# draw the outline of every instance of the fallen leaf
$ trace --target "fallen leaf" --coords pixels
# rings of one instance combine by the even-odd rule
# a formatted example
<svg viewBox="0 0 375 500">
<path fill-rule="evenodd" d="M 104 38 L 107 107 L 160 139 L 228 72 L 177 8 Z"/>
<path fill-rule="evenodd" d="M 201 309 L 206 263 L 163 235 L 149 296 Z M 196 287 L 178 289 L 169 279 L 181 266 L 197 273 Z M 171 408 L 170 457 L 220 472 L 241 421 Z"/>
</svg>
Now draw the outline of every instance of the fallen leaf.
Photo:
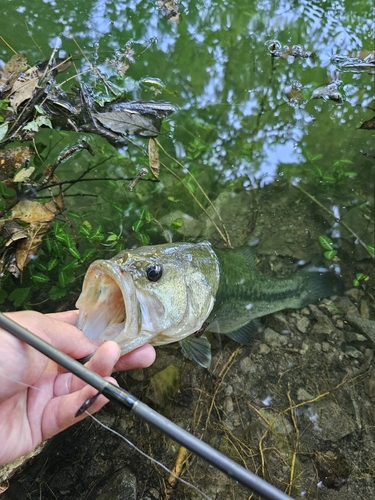
<svg viewBox="0 0 375 500">
<path fill-rule="evenodd" d="M 23 222 L 30 223 L 36 223 L 47 222 L 53 220 L 55 216 L 56 207 L 47 207 L 39 202 L 27 200 L 21 200 L 12 210 L 12 215 L 8 218 L 12 220 L 18 219 Z"/>
<path fill-rule="evenodd" d="M 13 85 L 13 89 L 14 93 L 9 97 L 9 103 L 12 108 L 16 112 L 18 107 L 26 100 L 30 99 L 32 96 L 40 78 L 34 78 L 30 80 L 24 80 L 20 78 L 16 81 L 17 85 L 17 89 L 16 91 Z"/>
<path fill-rule="evenodd" d="M 44 235 L 48 230 L 50 226 L 50 223 L 30 223 L 26 230 L 28 237 L 17 244 L 15 255 L 16 257 L 16 264 L 20 271 L 23 271 L 28 261 L 34 256 L 42 241 Z"/>
<path fill-rule="evenodd" d="M 359 128 L 362 129 L 368 130 L 372 130 L 375 129 L 375 117 L 372 118 L 363 122 Z"/>
<path fill-rule="evenodd" d="M 158 0 L 158 6 L 162 13 L 163 17 L 169 21 L 177 24 L 179 23 L 181 19 L 180 14 L 178 11 L 178 4 L 176 0 Z"/>
<path fill-rule="evenodd" d="M 159 153 L 154 139 L 150 138 L 149 141 L 148 151 L 149 159 L 149 163 L 151 171 L 154 177 L 157 179 L 159 178 L 160 168 Z"/>
<path fill-rule="evenodd" d="M 17 183 L 18 182 L 24 182 L 25 180 L 29 180 L 29 178 L 34 171 L 35 169 L 35 167 L 31 167 L 27 168 L 23 168 L 17 172 L 13 179 L 13 182 Z"/>
<path fill-rule="evenodd" d="M 27 238 L 27 234 L 25 228 L 16 222 L 7 220 L 7 221 L 2 222 L 0 233 L 5 240 L 4 245 L 5 247 L 9 247 L 17 241 L 21 239 Z"/>
<path fill-rule="evenodd" d="M 155 136 L 159 135 L 159 131 L 153 124 L 152 119 L 145 117 L 134 111 L 126 110 L 122 110 L 120 111 L 113 111 L 102 113 L 93 113 L 92 116 L 98 120 L 103 125 L 110 130 L 124 135 L 137 134 L 144 136 Z"/>
<path fill-rule="evenodd" d="M 8 131 L 8 123 L 6 122 L 0 125 L 0 142 L 4 139 Z"/>
<path fill-rule="evenodd" d="M 0 93 L 4 93 L 11 88 L 14 82 L 23 71 L 26 71 L 28 66 L 26 57 L 21 54 L 14 54 L 9 60 L 6 64 L 2 72 L 0 79 Z"/>
<path fill-rule="evenodd" d="M 39 79 L 42 75 L 37 66 L 34 66 L 25 72 L 21 73 L 13 85 L 10 96 L 8 97 L 10 106 L 16 111 L 19 105 L 32 97 L 35 89 L 38 83 Z"/>
<path fill-rule="evenodd" d="M 53 197 L 54 198 L 45 204 L 44 207 L 45 207 L 53 212 L 56 212 L 56 210 L 63 210 L 64 206 L 63 195 L 61 187 L 60 186 L 60 191 L 58 195 Z"/>
<path fill-rule="evenodd" d="M 31 149 L 27 147 L 22 146 L 13 148 L 0 151 L 0 181 L 12 178 L 17 170 L 27 161 L 33 153 Z"/>
</svg>

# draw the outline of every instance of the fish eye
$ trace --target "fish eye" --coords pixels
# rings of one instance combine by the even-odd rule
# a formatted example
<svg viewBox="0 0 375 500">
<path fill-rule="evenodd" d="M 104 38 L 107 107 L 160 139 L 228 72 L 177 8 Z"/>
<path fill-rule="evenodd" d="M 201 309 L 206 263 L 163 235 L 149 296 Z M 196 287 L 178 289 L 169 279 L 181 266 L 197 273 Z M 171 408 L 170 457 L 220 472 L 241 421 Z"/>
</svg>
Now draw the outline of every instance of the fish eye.
<svg viewBox="0 0 375 500">
<path fill-rule="evenodd" d="M 161 278 L 162 274 L 162 267 L 158 264 L 149 264 L 145 269 L 148 280 L 154 282 L 158 281 Z"/>
</svg>

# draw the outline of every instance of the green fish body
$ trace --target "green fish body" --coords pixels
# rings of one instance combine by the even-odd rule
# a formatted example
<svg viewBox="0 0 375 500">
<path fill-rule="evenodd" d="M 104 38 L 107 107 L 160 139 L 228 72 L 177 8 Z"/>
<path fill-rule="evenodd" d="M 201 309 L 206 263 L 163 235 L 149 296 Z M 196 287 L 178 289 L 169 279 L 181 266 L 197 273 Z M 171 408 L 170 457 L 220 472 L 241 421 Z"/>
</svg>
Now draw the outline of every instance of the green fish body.
<svg viewBox="0 0 375 500">
<path fill-rule="evenodd" d="M 203 333 L 207 331 L 224 334 L 242 343 L 247 343 L 251 334 L 254 319 L 287 308 L 300 308 L 326 297 L 340 292 L 340 281 L 330 273 L 300 271 L 287 278 L 278 279 L 267 277 L 256 271 L 253 250 L 249 247 L 224 250 L 214 249 L 207 240 L 196 243 L 176 243 L 142 247 L 131 250 L 125 250 L 110 260 L 97 260 L 90 265 L 84 280 L 82 292 L 77 302 L 79 313 L 77 325 L 88 337 L 101 341 L 113 340 L 120 344 L 122 355 L 146 343 L 150 343 L 155 346 L 180 341 L 184 352 L 190 355 L 201 365 L 210 366 L 210 345 Z"/>
</svg>

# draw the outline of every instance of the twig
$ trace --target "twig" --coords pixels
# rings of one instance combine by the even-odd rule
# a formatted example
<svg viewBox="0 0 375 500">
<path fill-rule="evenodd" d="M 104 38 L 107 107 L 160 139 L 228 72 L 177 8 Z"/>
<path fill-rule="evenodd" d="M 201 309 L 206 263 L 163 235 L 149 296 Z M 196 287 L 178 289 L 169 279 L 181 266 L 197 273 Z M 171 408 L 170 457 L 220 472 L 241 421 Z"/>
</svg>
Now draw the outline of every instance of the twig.
<svg viewBox="0 0 375 500">
<path fill-rule="evenodd" d="M 214 205 L 193 174 L 187 169 L 187 173 L 193 180 L 214 211 L 218 218 L 221 224 L 223 231 L 221 231 L 203 206 L 191 191 L 185 185 L 177 175 L 176 175 L 168 168 L 161 162 L 164 168 L 165 168 L 177 178 L 183 184 L 199 206 L 210 220 L 228 247 L 231 248 L 232 246 L 230 240 L 230 238 L 225 225 L 219 213 Z M 163 147 L 157 139 L 155 139 L 155 142 L 165 155 L 173 161 L 179 166 L 183 169 L 185 169 L 184 165 L 175 158 L 170 155 Z"/>
<path fill-rule="evenodd" d="M 293 479 L 294 479 L 297 452 L 299 445 L 299 432 L 297 424 L 295 417 L 295 413 L 293 408 L 294 404 L 291 397 L 290 390 L 290 386 L 289 384 L 287 395 L 290 406 L 290 413 L 295 433 L 295 445 L 293 451 L 290 467 L 290 471 L 288 487 L 286 492 L 290 495 L 292 494 Z"/>
<path fill-rule="evenodd" d="M 166 496 L 166 500 L 169 500 L 171 496 L 176 485 L 177 481 L 188 458 L 189 452 L 184 446 L 180 446 L 176 458 L 175 462 L 172 469 L 171 468 L 171 473 L 167 481 Z"/>
</svg>

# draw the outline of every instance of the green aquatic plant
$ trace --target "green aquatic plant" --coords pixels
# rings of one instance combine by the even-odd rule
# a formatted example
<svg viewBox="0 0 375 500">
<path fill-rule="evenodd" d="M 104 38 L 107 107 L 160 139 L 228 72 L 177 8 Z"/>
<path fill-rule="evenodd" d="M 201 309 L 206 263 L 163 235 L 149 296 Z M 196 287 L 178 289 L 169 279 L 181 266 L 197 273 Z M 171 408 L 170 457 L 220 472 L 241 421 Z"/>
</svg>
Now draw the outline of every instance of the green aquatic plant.
<svg viewBox="0 0 375 500">
<path fill-rule="evenodd" d="M 324 257 L 329 260 L 333 259 L 337 254 L 337 250 L 334 249 L 334 243 L 331 238 L 330 238 L 326 235 L 322 235 L 318 238 L 321 246 L 326 250 L 324 253 Z"/>
<path fill-rule="evenodd" d="M 359 286 L 368 282 L 370 278 L 370 276 L 366 274 L 362 273 L 357 273 L 355 278 L 353 281 L 353 286 L 355 287 L 359 287 Z"/>
</svg>

